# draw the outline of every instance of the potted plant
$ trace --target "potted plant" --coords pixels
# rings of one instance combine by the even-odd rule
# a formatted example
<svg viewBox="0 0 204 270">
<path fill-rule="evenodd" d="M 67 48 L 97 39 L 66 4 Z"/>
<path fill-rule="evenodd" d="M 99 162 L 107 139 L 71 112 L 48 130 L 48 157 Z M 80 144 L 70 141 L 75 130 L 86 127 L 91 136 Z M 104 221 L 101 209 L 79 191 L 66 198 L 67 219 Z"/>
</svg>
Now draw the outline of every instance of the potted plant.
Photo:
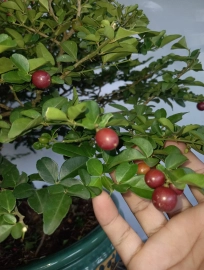
<svg viewBox="0 0 204 270">
<path fill-rule="evenodd" d="M 27 250 L 36 245 L 42 250 L 45 243 L 60 227 L 73 203 L 74 207 L 84 204 L 78 198 L 89 201 L 99 194 L 104 188 L 110 192 L 116 191 L 124 193 L 130 190 L 139 196 L 153 200 L 156 207 L 168 212 L 175 206 L 177 199 L 176 193 L 182 192 L 186 184 L 196 185 L 200 190 L 204 187 L 202 175 L 180 165 L 186 163 L 186 157 L 174 146 L 165 147 L 165 141 L 186 142 L 186 152 L 191 148 L 204 154 L 204 127 L 193 123 L 183 126 L 178 124 L 185 113 L 178 113 L 168 116 L 165 109 L 158 109 L 152 105 L 162 100 L 171 106 L 173 101 L 184 107 L 186 101 L 197 102 L 199 110 L 204 110 L 204 97 L 191 91 L 190 86 L 204 86 L 204 84 L 187 74 L 191 71 L 199 72 L 203 70 L 199 58 L 199 50 L 190 51 L 184 38 L 179 34 L 167 35 L 164 30 L 160 32 L 147 29 L 148 19 L 138 5 L 124 6 L 118 3 L 105 0 L 99 1 L 80 1 L 47 0 L 29 1 L 9 0 L 0 2 L 0 72 L 1 102 L 0 139 L 1 147 L 8 143 L 13 143 L 16 147 L 22 144 L 35 151 L 45 148 L 63 156 L 65 160 L 60 168 L 55 160 L 46 155 L 37 161 L 36 166 L 38 173 L 19 172 L 15 165 L 1 155 L 0 162 L 1 185 L 0 194 L 0 241 L 5 248 L 10 249 L 24 243 Z M 49 265 L 51 269 L 83 269 L 79 266 L 68 266 L 71 260 L 69 256 L 65 265 L 56 266 L 56 261 L 65 261 L 60 250 L 59 259 L 53 260 L 53 256 L 45 258 L 45 266 L 39 266 L 42 260 L 38 260 L 35 266 L 29 265 L 29 269 L 43 269 Z M 32 241 L 25 240 L 32 227 L 31 221 L 25 216 L 32 211 L 35 232 L 39 230 L 37 220 L 41 217 L 43 232 Z M 158 59 L 152 59 L 147 56 L 149 51 L 155 51 L 172 42 L 170 53 Z M 162 191 L 172 198 L 173 204 L 161 206 L 154 199 L 154 193 Z M 102 91 L 107 85 L 121 80 L 124 84 L 116 90 L 112 90 L 104 95 Z M 37 179 L 47 185 L 38 189 L 32 184 Z M 183 65 L 180 70 L 172 70 L 172 64 L 180 61 Z M 107 258 L 101 257 L 99 261 L 114 259 L 112 246 Z M 89 244 L 95 241 L 93 237 L 99 227 L 90 235 L 82 239 L 89 239 Z M 116 182 L 112 181 L 108 174 L 115 171 Z M 106 104 L 114 108 L 114 112 L 106 112 Z M 77 243 L 68 248 L 76 253 Z M 106 236 L 100 231 L 99 243 Z M 83 267 L 86 260 L 80 257 Z M 179 50 L 186 51 L 181 57 Z M 77 258 L 70 254 L 76 263 Z M 99 254 L 105 254 L 100 249 Z M 89 269 L 98 267 L 92 265 Z"/>
</svg>

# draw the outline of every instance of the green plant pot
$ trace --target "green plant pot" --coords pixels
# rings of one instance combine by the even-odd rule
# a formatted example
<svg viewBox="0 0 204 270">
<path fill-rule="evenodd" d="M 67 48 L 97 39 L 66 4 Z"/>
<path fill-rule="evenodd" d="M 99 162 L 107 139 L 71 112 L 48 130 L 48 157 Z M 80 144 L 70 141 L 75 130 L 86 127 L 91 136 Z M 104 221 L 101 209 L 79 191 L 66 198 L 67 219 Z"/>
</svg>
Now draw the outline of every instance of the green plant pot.
<svg viewBox="0 0 204 270">
<path fill-rule="evenodd" d="M 110 269 L 110 265 L 113 264 L 119 259 L 113 246 L 104 232 L 100 226 L 98 225 L 95 229 L 86 236 L 74 244 L 54 254 L 38 260 L 34 261 L 26 266 L 20 267 L 16 270 L 40 270 L 44 269 L 49 270 L 84 270 L 82 269 L 91 270 L 101 270 Z M 115 195 L 112 195 L 112 199 L 113 199 L 121 214 L 123 215 L 122 211 L 119 207 L 119 202 Z"/>
</svg>

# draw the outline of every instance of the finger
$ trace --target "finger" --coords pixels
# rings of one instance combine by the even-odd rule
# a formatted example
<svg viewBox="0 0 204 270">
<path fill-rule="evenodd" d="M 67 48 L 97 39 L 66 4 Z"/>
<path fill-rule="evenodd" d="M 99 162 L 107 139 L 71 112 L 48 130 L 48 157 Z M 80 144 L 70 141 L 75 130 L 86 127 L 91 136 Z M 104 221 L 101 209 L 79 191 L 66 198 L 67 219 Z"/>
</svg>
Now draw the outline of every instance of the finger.
<svg viewBox="0 0 204 270">
<path fill-rule="evenodd" d="M 138 196 L 129 190 L 127 193 L 122 194 L 124 198 L 130 209 L 140 224 L 144 231 L 148 237 L 150 236 L 159 230 L 166 224 L 167 220 L 164 214 L 156 209 L 150 200 L 145 199 Z M 116 183 L 115 175 L 114 171 L 110 174 L 112 178 Z"/>
<path fill-rule="evenodd" d="M 193 152 L 189 151 L 186 153 L 185 154 L 186 144 L 178 142 L 175 142 L 169 141 L 167 142 L 166 142 L 165 146 L 171 145 L 175 145 L 176 146 L 180 149 L 181 153 L 185 155 L 188 159 L 182 166 L 187 167 L 192 169 L 198 173 L 204 173 L 204 164 Z M 199 203 L 204 201 L 204 196 L 196 187 L 190 186 L 190 188 L 193 194 L 198 202 Z"/>
<path fill-rule="evenodd" d="M 125 265 L 127 265 L 133 256 L 139 251 L 143 244 L 142 240 L 140 238 L 129 225 L 120 215 L 117 209 L 110 196 L 103 190 L 102 194 L 94 198 L 93 199 L 93 207 L 96 217 L 100 224 L 103 229 L 116 249 Z"/>
</svg>

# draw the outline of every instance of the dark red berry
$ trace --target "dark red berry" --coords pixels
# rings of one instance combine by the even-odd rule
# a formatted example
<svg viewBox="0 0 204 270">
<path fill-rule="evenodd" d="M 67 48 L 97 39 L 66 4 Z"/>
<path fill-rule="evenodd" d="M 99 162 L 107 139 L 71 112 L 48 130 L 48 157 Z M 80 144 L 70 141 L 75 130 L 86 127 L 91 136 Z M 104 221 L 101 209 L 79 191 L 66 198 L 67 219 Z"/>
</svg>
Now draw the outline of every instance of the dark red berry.
<svg viewBox="0 0 204 270">
<path fill-rule="evenodd" d="M 172 211 L 175 207 L 177 203 L 177 194 L 171 189 L 167 187 L 161 186 L 155 189 L 152 196 L 152 201 L 154 206 L 159 210 L 164 212 L 168 212 Z"/>
<path fill-rule="evenodd" d="M 145 175 L 145 181 L 148 186 L 152 188 L 156 188 L 163 185 L 165 182 L 165 175 L 160 170 L 156 169 L 150 169 Z"/>
<path fill-rule="evenodd" d="M 143 162 L 138 163 L 138 167 L 137 172 L 138 175 L 145 175 L 150 169 L 150 168 L 146 163 L 142 161 Z"/>
<path fill-rule="evenodd" d="M 204 111 L 204 101 L 200 102 L 197 104 L 197 109 L 201 111 Z"/>
<path fill-rule="evenodd" d="M 178 195 L 184 194 L 183 193 L 184 190 L 176 188 L 176 186 L 175 185 L 171 183 L 169 186 L 169 189 L 170 187 L 173 191 L 174 189 L 174 192 Z"/>
<path fill-rule="evenodd" d="M 49 74 L 46 71 L 40 70 L 36 71 L 32 74 L 32 82 L 36 87 L 40 89 L 44 89 L 48 87 L 49 85 L 50 87 L 51 82 L 51 78 Z"/>
<path fill-rule="evenodd" d="M 113 129 L 107 128 L 102 128 L 104 129 L 100 129 L 96 134 L 95 139 L 98 146 L 102 149 L 108 151 L 115 149 L 118 146 L 119 142 L 119 138 L 117 134 Z"/>
</svg>

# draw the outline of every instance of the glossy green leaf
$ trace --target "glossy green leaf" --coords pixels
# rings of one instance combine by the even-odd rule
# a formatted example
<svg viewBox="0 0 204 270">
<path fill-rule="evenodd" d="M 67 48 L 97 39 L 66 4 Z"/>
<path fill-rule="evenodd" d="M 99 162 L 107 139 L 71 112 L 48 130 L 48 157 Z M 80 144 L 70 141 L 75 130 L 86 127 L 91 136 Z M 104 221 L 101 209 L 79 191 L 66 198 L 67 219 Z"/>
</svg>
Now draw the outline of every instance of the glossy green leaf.
<svg viewBox="0 0 204 270">
<path fill-rule="evenodd" d="M 109 169 L 121 163 L 130 161 L 135 160 L 141 160 L 145 159 L 145 157 L 142 153 L 135 149 L 127 149 L 125 150 L 116 156 L 114 157 L 110 157 L 107 165 Z"/>
<path fill-rule="evenodd" d="M 4 241 L 10 234 L 11 230 L 13 226 L 14 225 L 0 225 L 0 243 Z"/>
<path fill-rule="evenodd" d="M 69 62 L 75 62 L 75 59 L 69 55 L 65 54 L 62 55 L 58 57 L 57 58 L 57 62 L 66 62 L 64 63 Z"/>
<path fill-rule="evenodd" d="M 58 179 L 58 165 L 55 161 L 48 157 L 44 157 L 37 161 L 36 166 L 36 167 L 41 178 L 46 182 L 52 184 L 56 183 Z"/>
<path fill-rule="evenodd" d="M 172 132 L 174 132 L 174 126 L 170 120 L 166 118 L 162 118 L 158 119 L 158 120 L 163 126 L 167 128 Z"/>
<path fill-rule="evenodd" d="M 67 194 L 71 196 L 75 196 L 83 199 L 89 199 L 90 197 L 90 193 L 88 188 L 82 185 L 74 185 L 70 187 L 69 187 L 67 191 Z"/>
<path fill-rule="evenodd" d="M 42 214 L 43 212 L 44 206 L 46 202 L 47 198 L 47 192 L 48 192 L 46 188 L 41 188 L 43 189 L 38 189 L 34 190 L 32 196 L 31 195 L 28 199 L 28 203 L 31 208 L 36 212 L 39 214 Z"/>
<path fill-rule="evenodd" d="M 104 33 L 103 33 L 108 39 L 112 40 L 114 37 L 114 32 L 113 28 L 109 25 L 106 25 L 104 28 Z"/>
<path fill-rule="evenodd" d="M 53 107 L 48 107 L 45 113 L 45 117 L 47 121 L 66 121 L 68 120 L 66 114 L 64 112 L 57 108 Z"/>
<path fill-rule="evenodd" d="M 166 158 L 165 161 L 165 165 L 167 169 L 175 169 L 179 167 L 181 165 L 186 161 L 188 160 L 185 156 L 180 153 L 181 154 L 177 153 L 171 153 L 173 154 L 169 154 Z"/>
<path fill-rule="evenodd" d="M 148 32 L 148 29 L 147 28 L 139 29 L 138 27 L 138 31 L 134 31 L 130 30 L 120 27 L 119 28 L 116 33 L 115 40 L 115 41 L 121 39 L 134 35 L 141 33 Z"/>
<path fill-rule="evenodd" d="M 1 7 L 3 7 L 9 9 L 17 10 L 21 11 L 21 8 L 13 1 L 7 1 L 2 3 L 1 2 Z"/>
<path fill-rule="evenodd" d="M 0 74 L 10 71 L 16 68 L 13 63 L 9 58 L 3 57 L 1 58 L 0 59 Z"/>
<path fill-rule="evenodd" d="M 72 201 L 69 195 L 65 193 L 60 193 L 56 194 L 50 194 L 48 197 L 43 210 L 43 222 L 44 222 L 43 226 L 43 230 L 45 234 L 51 235 L 57 228 L 60 224 L 63 218 L 65 217 L 69 210 Z"/>
<path fill-rule="evenodd" d="M 29 110 L 24 110 L 20 112 L 21 115 L 34 119 L 42 115 L 37 111 L 33 109 L 27 109 Z"/>
<path fill-rule="evenodd" d="M 172 45 L 171 49 L 187 49 L 188 51 L 188 49 L 185 37 L 182 37 L 178 42 Z"/>
<path fill-rule="evenodd" d="M 10 124 L 5 121 L 1 120 L 0 121 L 0 128 L 10 129 L 8 128 L 10 128 Z"/>
<path fill-rule="evenodd" d="M 67 111 L 68 117 L 70 120 L 74 120 L 76 118 L 82 113 L 86 111 L 87 107 L 86 108 L 86 104 L 84 101 L 83 103 L 79 103 L 73 106 L 70 106 L 68 109 L 68 113 Z"/>
<path fill-rule="evenodd" d="M 5 209 L 10 213 L 14 208 L 16 204 L 16 200 L 14 196 L 12 191 L 10 190 L 2 190 L 0 193 L 0 206 Z"/>
<path fill-rule="evenodd" d="M 24 55 L 15 53 L 16 54 L 12 54 L 11 58 L 10 58 L 17 68 L 24 71 L 24 72 L 28 72 L 29 70 L 29 63 L 27 59 Z"/>
<path fill-rule="evenodd" d="M 185 113 L 176 113 L 178 114 L 174 114 L 168 117 L 169 120 L 173 123 L 175 123 L 183 119 L 183 115 L 187 114 Z"/>
<path fill-rule="evenodd" d="M 14 239 L 18 239 L 22 237 L 23 231 L 23 224 L 19 222 L 17 223 L 13 226 L 11 231 L 11 235 Z"/>
<path fill-rule="evenodd" d="M 163 47 L 167 44 L 181 37 L 181 35 L 167 35 L 169 36 L 165 36 L 162 40 L 160 47 Z"/>
<path fill-rule="evenodd" d="M 79 174 L 80 178 L 84 185 L 88 185 L 90 183 L 91 179 L 91 177 L 88 172 L 84 169 L 80 169 L 79 172 Z"/>
<path fill-rule="evenodd" d="M 137 170 L 137 165 L 135 164 L 130 164 L 127 162 L 125 162 L 123 163 L 118 166 L 117 167 L 115 171 L 115 174 L 116 180 L 118 183 L 123 182 L 125 182 L 131 178 L 136 174 Z"/>
<path fill-rule="evenodd" d="M 19 172 L 16 165 L 12 164 L 12 163 L 5 159 L 3 159 L 2 164 L 1 162 L 0 168 L 3 179 L 2 184 L 1 182 L 1 187 L 4 188 L 15 187 L 16 184 L 20 176 Z"/>
<path fill-rule="evenodd" d="M 52 65 L 54 66 L 55 65 L 55 61 L 52 55 L 48 50 L 43 43 L 38 43 L 36 47 L 36 53 L 38 58 L 43 58 L 47 60 L 45 61 L 49 61 L 51 64 Z"/>
<path fill-rule="evenodd" d="M 177 180 L 176 183 L 180 184 L 184 184 L 184 185 L 186 184 L 192 186 L 198 187 L 203 189 L 204 187 L 204 175 L 202 174 L 192 173 L 188 173 L 190 174 L 187 174 Z"/>
<path fill-rule="evenodd" d="M 80 156 L 78 157 L 73 157 L 65 161 L 62 165 L 60 171 L 60 180 L 61 180 L 65 178 L 72 178 L 78 175 L 78 170 L 81 169 L 86 168 L 86 163 L 88 159 L 89 158 Z"/>
<path fill-rule="evenodd" d="M 59 184 L 54 184 L 56 185 L 51 185 L 47 187 L 49 194 L 54 194 L 63 193 L 65 190 L 63 185 Z"/>
<path fill-rule="evenodd" d="M 191 125 L 186 125 L 183 130 L 182 133 L 183 134 L 187 133 L 188 132 L 198 128 L 200 126 L 197 124 L 189 124 Z"/>
<path fill-rule="evenodd" d="M 2 80 L 5 82 L 9 83 L 13 83 L 22 84 L 26 82 L 19 76 L 18 71 L 9 71 L 9 72 L 2 74 Z"/>
<path fill-rule="evenodd" d="M 15 120 L 12 124 L 11 128 L 8 134 L 9 139 L 10 138 L 14 138 L 24 132 L 28 130 L 41 124 L 43 120 L 41 116 L 38 117 L 34 119 L 26 118 L 19 118 Z"/>
<path fill-rule="evenodd" d="M 112 179 L 111 178 L 106 176 L 107 175 L 103 175 L 101 178 L 101 180 L 103 187 L 104 188 L 109 191 L 112 192 L 114 191 L 113 187 L 114 183 Z"/>
<path fill-rule="evenodd" d="M 153 198 L 152 197 L 153 190 L 149 188 L 146 184 L 144 180 L 144 176 L 140 176 L 138 177 L 132 178 L 128 183 L 130 186 L 130 190 L 137 195 L 143 198 L 149 199 Z"/>
<path fill-rule="evenodd" d="M 166 118 L 167 114 L 165 109 L 163 108 L 156 110 L 154 114 L 156 116 L 154 117 L 158 119 L 162 118 Z"/>
<path fill-rule="evenodd" d="M 136 137 L 137 138 L 133 138 L 133 139 L 129 141 L 131 142 L 135 144 L 135 145 L 139 147 L 139 148 L 146 157 L 150 157 L 151 156 L 153 152 L 153 148 L 152 145 L 147 139 Z"/>
<path fill-rule="evenodd" d="M 100 160 L 99 160 L 95 158 L 91 158 L 93 159 L 89 159 L 87 162 L 87 170 L 90 175 L 95 176 L 100 176 L 103 172 L 103 166 Z"/>
<path fill-rule="evenodd" d="M 78 50 L 76 42 L 72 41 L 65 41 L 61 43 L 61 46 L 64 51 L 73 59 L 76 61 L 77 59 L 77 54 Z"/>
<path fill-rule="evenodd" d="M 13 196 L 14 195 L 16 199 L 21 199 L 30 197 L 33 193 L 33 192 L 35 189 L 32 184 L 24 183 L 17 185 L 14 190 L 13 192 Z"/>
<path fill-rule="evenodd" d="M 11 214 L 4 214 L 3 217 L 4 221 L 9 224 L 13 224 L 12 225 L 16 223 L 17 219 L 16 219 L 15 215 Z"/>
<path fill-rule="evenodd" d="M 48 11 L 49 11 L 49 7 L 48 0 L 39 0 L 40 4 Z"/>
<path fill-rule="evenodd" d="M 63 97 L 54 97 L 56 98 L 51 98 L 46 101 L 43 105 L 42 110 L 42 116 L 44 117 L 46 112 L 49 107 L 54 107 L 60 109 L 61 109 L 64 104 L 68 101 L 67 98 Z"/>
<path fill-rule="evenodd" d="M 94 155 L 95 151 L 95 149 L 88 143 L 83 143 L 79 146 L 77 146 L 74 144 L 59 143 L 55 143 L 54 145 L 53 143 L 52 150 L 55 152 L 59 154 L 61 154 L 65 156 L 71 157 L 80 156 L 91 157 Z M 75 141 L 74 139 L 73 141 Z M 77 139 L 76 140 L 77 142 Z"/>
<path fill-rule="evenodd" d="M 31 71 L 35 70 L 44 65 L 48 62 L 48 60 L 42 57 L 37 58 L 29 59 L 28 58 L 29 66 L 29 71 Z"/>
</svg>

